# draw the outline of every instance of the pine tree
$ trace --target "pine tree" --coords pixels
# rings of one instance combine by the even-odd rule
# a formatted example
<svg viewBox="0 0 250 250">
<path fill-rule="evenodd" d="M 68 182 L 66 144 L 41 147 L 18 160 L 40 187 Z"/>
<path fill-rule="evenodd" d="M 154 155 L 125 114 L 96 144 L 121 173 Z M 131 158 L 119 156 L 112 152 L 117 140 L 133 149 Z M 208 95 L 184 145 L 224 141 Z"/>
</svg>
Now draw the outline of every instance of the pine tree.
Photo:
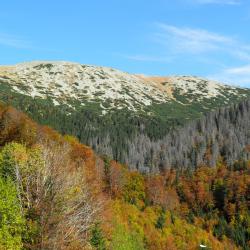
<svg viewBox="0 0 250 250">
<path fill-rule="evenodd" d="M 92 246 L 96 248 L 96 250 L 104 250 L 106 249 L 105 244 L 105 240 L 99 223 L 96 223 L 93 228 L 92 231 L 92 236 L 90 242 Z"/>
</svg>

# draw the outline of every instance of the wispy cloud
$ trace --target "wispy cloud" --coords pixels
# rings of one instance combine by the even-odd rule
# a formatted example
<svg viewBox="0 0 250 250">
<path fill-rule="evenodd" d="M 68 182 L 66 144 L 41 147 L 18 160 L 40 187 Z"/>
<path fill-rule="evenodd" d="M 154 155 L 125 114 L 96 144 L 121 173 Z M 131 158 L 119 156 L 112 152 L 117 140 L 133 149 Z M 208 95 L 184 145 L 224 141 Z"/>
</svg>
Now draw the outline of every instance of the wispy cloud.
<svg viewBox="0 0 250 250">
<path fill-rule="evenodd" d="M 159 28 L 159 32 L 155 34 L 155 39 L 159 42 L 168 46 L 171 46 L 174 52 L 184 53 L 182 52 L 193 53 L 201 53 L 220 49 L 225 46 L 231 46 L 236 42 L 230 37 L 225 36 L 202 29 L 196 29 L 185 27 L 178 27 L 161 23 L 156 23 L 157 27 Z"/>
<path fill-rule="evenodd" d="M 240 67 L 229 68 L 225 69 L 218 73 L 213 75 L 208 76 L 208 78 L 217 80 L 225 83 L 232 84 L 237 84 L 243 86 L 249 87 L 250 83 L 250 64 L 245 65 Z"/>
<path fill-rule="evenodd" d="M 218 73 L 208 76 L 209 77 L 227 83 L 233 83 L 250 86 L 250 46 L 242 42 L 235 37 L 223 35 L 218 33 L 209 31 L 204 29 L 197 29 L 186 27 L 179 27 L 162 23 L 157 23 L 158 31 L 154 36 L 155 40 L 165 47 L 171 55 L 175 55 L 180 58 L 185 58 L 189 57 L 193 60 L 201 61 L 205 59 L 208 61 L 211 60 L 218 60 L 218 66 L 221 62 L 222 66 L 218 67 Z M 232 62 L 247 66 L 235 67 L 234 68 L 226 66 L 229 62 L 232 66 Z"/>
<path fill-rule="evenodd" d="M 209 31 L 204 29 L 197 29 L 186 27 L 179 27 L 162 23 L 155 23 L 159 30 L 154 35 L 154 40 L 165 46 L 172 54 L 194 54 L 197 56 L 204 56 L 204 54 L 208 55 L 214 52 L 220 53 L 240 60 L 246 61 L 250 61 L 250 46 L 241 42 L 235 37 L 231 36 L 227 36 L 214 32 Z"/>
<path fill-rule="evenodd" d="M 225 48 L 231 48 L 235 44 L 235 40 L 230 37 L 225 36 L 202 29 L 195 29 L 187 27 L 179 27 L 162 23 L 155 23 L 158 31 L 152 35 L 153 40 L 162 47 L 162 55 L 166 54 L 168 56 L 156 56 L 140 54 L 132 55 L 120 55 L 126 58 L 131 60 L 140 61 L 163 62 L 171 62 L 172 58 L 179 55 L 186 54 L 194 54 L 198 55 L 218 50 L 225 50 Z M 234 54 L 238 53 L 238 56 L 245 57 L 250 57 L 250 51 L 242 51 L 234 50 Z"/>
<path fill-rule="evenodd" d="M 145 54 L 122 56 L 131 60 L 147 62 L 155 62 L 174 63 L 185 60 L 186 62 L 190 62 L 190 65 L 198 65 L 199 68 L 202 65 L 210 66 L 215 73 L 211 73 L 207 78 L 211 78 L 217 80 L 227 83 L 235 83 L 243 86 L 250 85 L 250 45 L 243 42 L 236 36 L 225 35 L 217 32 L 214 32 L 204 29 L 188 27 L 182 27 L 171 25 L 164 23 L 155 23 L 155 31 L 151 37 L 158 52 L 158 55 L 149 56 Z M 243 66 L 237 67 L 237 65 L 247 65 Z"/>
<path fill-rule="evenodd" d="M 250 64 L 245 66 L 235 68 L 231 68 L 226 70 L 226 73 L 236 75 L 250 75 Z"/>
<path fill-rule="evenodd" d="M 241 0 L 189 0 L 193 3 L 200 4 L 213 4 L 228 5 L 238 5 L 242 3 Z"/>
<path fill-rule="evenodd" d="M 32 48 L 32 46 L 31 42 L 22 38 L 18 37 L 3 33 L 0 33 L 0 45 L 5 46 L 21 49 L 27 49 Z"/>
</svg>

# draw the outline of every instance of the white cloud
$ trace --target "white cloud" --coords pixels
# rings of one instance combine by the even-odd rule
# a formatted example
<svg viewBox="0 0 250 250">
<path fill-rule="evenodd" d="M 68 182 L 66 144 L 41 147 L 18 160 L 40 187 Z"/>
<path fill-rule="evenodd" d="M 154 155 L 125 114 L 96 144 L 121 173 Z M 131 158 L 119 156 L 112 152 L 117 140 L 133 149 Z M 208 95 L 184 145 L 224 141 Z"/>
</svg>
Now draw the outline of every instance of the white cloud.
<svg viewBox="0 0 250 250">
<path fill-rule="evenodd" d="M 187 27 L 179 27 L 162 23 L 155 23 L 158 28 L 158 33 L 154 33 L 154 40 L 155 40 L 166 48 L 170 54 L 175 55 L 177 54 L 182 55 L 194 54 L 197 56 L 209 56 L 209 53 L 215 52 L 221 56 L 229 56 L 236 59 L 244 61 L 250 61 L 250 46 L 240 42 L 239 40 L 233 37 L 227 36 L 214 32 L 209 31 L 204 29 L 200 29 Z"/>
<path fill-rule="evenodd" d="M 18 48 L 27 49 L 32 47 L 31 43 L 28 41 L 21 38 L 15 37 L 4 33 L 0 33 L 0 45 L 11 47 Z"/>
<path fill-rule="evenodd" d="M 229 36 L 203 29 L 187 27 L 180 27 L 163 23 L 156 23 L 157 31 L 152 36 L 154 42 L 157 42 L 159 49 L 162 52 L 160 56 L 137 55 L 123 56 L 124 57 L 131 60 L 141 61 L 162 62 L 173 62 L 185 60 L 191 63 L 202 65 L 213 65 L 213 68 L 217 68 L 217 70 L 206 78 L 218 80 L 218 81 L 230 84 L 236 84 L 250 87 L 250 45 L 242 42 L 235 36 Z M 244 65 L 245 63 L 246 66 L 237 67 L 237 65 Z M 235 67 L 226 65 L 236 65 Z"/>
<path fill-rule="evenodd" d="M 249 64 L 239 67 L 228 68 L 223 70 L 217 74 L 208 76 L 209 79 L 213 79 L 218 81 L 230 84 L 236 84 L 241 86 L 250 87 L 250 64 Z"/>
<path fill-rule="evenodd" d="M 187 27 L 178 27 L 161 23 L 156 23 L 159 31 L 156 35 L 157 41 L 164 45 L 170 54 L 179 56 L 179 58 L 185 58 L 189 57 L 193 60 L 203 61 L 206 60 L 218 60 L 217 64 L 223 63 L 218 68 L 218 73 L 208 76 L 208 78 L 214 79 L 222 82 L 250 87 L 250 46 L 239 41 L 238 39 L 202 29 L 195 29 Z M 238 64 L 246 64 L 246 66 L 228 68 L 224 64 L 228 62 Z"/>
<path fill-rule="evenodd" d="M 148 61 L 169 62 L 177 56 L 185 56 L 192 55 L 199 56 L 204 58 L 204 54 L 209 57 L 209 53 L 218 52 L 226 54 L 242 60 L 250 60 L 250 49 L 247 45 L 242 44 L 236 39 L 232 37 L 223 35 L 218 33 L 209 31 L 204 29 L 185 27 L 179 27 L 163 23 L 155 23 L 156 28 L 157 26 L 158 31 L 153 34 L 151 38 L 163 48 L 159 48 L 163 51 L 162 55 L 166 54 L 168 56 L 160 56 L 140 54 L 132 55 L 121 55 L 126 58 L 137 61 Z"/>
<path fill-rule="evenodd" d="M 213 50 L 217 50 L 223 48 L 226 44 L 226 46 L 230 46 L 234 43 L 234 39 L 215 33 L 202 29 L 195 29 L 186 27 L 182 28 L 174 26 L 161 23 L 157 23 L 157 25 L 160 30 L 160 32 L 155 35 L 156 39 L 163 44 L 168 45 L 166 46 L 171 46 L 174 51 L 172 52 L 176 52 L 198 53 L 207 52 Z"/>
<path fill-rule="evenodd" d="M 229 5 L 237 5 L 241 4 L 241 1 L 239 0 L 192 0 L 193 3 L 202 4 L 214 4 Z"/>
<path fill-rule="evenodd" d="M 250 61 L 250 51 L 243 46 L 243 47 L 239 49 L 235 48 L 232 52 L 231 50 L 231 54 L 232 54 L 239 59 L 245 61 Z"/>
<path fill-rule="evenodd" d="M 250 65 L 246 65 L 246 66 L 239 67 L 226 69 L 225 72 L 229 74 L 238 75 L 250 75 Z"/>
</svg>

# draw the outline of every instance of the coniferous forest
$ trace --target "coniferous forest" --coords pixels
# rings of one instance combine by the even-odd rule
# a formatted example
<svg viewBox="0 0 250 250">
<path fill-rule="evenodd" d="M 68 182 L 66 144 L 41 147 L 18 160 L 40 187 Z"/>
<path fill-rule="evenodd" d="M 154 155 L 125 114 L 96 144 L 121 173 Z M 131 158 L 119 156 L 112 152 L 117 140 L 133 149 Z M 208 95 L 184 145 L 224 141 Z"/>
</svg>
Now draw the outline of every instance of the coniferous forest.
<svg viewBox="0 0 250 250">
<path fill-rule="evenodd" d="M 100 105 L 97 103 L 85 103 L 84 107 L 79 106 L 74 110 L 65 105 L 55 106 L 51 99 L 33 98 L 29 96 L 13 92 L 9 86 L 2 83 L 0 95 L 0 100 L 21 110 L 29 115 L 40 124 L 47 125 L 52 127 L 63 134 L 75 135 L 81 142 L 91 147 L 100 155 L 106 155 L 113 159 L 129 166 L 130 169 L 148 173 L 149 172 L 157 173 L 168 169 L 175 168 L 185 169 L 205 165 L 214 167 L 219 157 L 222 156 L 230 167 L 236 160 L 250 160 L 250 155 L 247 147 L 250 143 L 249 125 L 250 103 L 247 98 L 232 99 L 230 105 L 219 104 L 219 100 L 209 100 L 214 107 L 209 111 L 204 111 L 200 112 L 200 104 L 199 103 L 187 108 L 190 113 L 187 115 L 188 119 L 184 119 L 185 115 L 181 109 L 178 115 L 178 110 L 174 103 L 161 105 L 163 110 L 169 111 L 170 106 L 176 111 L 175 117 L 169 118 L 169 112 L 164 116 L 162 112 L 155 115 L 149 116 L 144 113 L 132 112 L 126 109 L 116 109 L 102 116 L 100 112 Z M 150 105 L 147 109 L 151 110 L 156 107 Z"/>
</svg>

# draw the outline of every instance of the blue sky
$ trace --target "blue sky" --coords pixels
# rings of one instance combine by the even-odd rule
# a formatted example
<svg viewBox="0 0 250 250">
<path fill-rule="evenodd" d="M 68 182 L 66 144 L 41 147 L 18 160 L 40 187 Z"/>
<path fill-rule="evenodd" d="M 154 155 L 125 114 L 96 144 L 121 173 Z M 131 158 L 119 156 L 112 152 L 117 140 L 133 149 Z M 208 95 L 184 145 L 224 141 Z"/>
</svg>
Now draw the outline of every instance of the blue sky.
<svg viewBox="0 0 250 250">
<path fill-rule="evenodd" d="M 35 1 L 31 0 L 9 0 L 1 2 L 0 15 L 0 64 L 12 64 L 25 61 L 40 60 L 59 60 L 79 62 L 83 64 L 90 64 L 114 67 L 132 73 L 142 73 L 150 75 L 196 75 L 244 86 L 250 87 L 250 0 L 244 0 L 94 0 L 52 0 Z"/>
</svg>

